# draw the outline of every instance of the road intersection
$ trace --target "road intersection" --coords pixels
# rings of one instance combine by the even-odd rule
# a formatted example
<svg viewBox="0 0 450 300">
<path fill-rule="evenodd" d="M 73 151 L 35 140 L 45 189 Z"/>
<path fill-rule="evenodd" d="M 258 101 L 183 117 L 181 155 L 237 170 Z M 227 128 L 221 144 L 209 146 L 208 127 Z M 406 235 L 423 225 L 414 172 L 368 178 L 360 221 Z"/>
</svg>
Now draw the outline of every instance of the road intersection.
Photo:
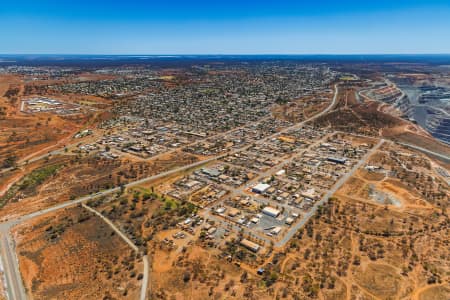
<svg viewBox="0 0 450 300">
<path fill-rule="evenodd" d="M 0 224 L 1 253 L 1 257 L 4 268 L 5 276 L 7 283 L 7 295 L 10 300 L 18 300 L 27 299 L 26 293 L 20 273 L 18 262 L 15 250 L 15 246 L 10 234 L 11 228 L 19 224 L 40 216 L 65 208 L 84 203 L 86 201 L 110 194 L 119 192 L 121 188 L 117 187 L 105 190 L 97 193 L 85 196 L 72 200 L 25 215 L 14 218 Z M 226 156 L 250 148 L 251 144 L 242 148 L 236 149 L 228 153 L 213 157 L 171 170 L 152 176 L 131 182 L 125 185 L 126 188 L 140 185 L 144 183 L 159 179 L 206 164 L 210 162 L 218 160 Z M 262 143 L 267 140 L 281 135 L 283 133 L 303 127 L 307 123 L 312 121 L 324 115 L 333 109 L 337 102 L 338 90 L 338 84 L 334 86 L 335 92 L 332 101 L 327 108 L 315 115 L 299 123 L 279 131 L 256 142 L 256 144 Z M 51 154 L 57 154 L 64 150 L 60 149 L 33 158 L 32 162 L 46 157 Z M 149 265 L 147 256 L 144 257 L 144 273 L 148 273 Z M 146 294 L 146 288 L 142 288 L 140 299 L 145 299 Z M 143 277 L 143 285 L 147 286 L 149 281 L 149 277 Z"/>
</svg>

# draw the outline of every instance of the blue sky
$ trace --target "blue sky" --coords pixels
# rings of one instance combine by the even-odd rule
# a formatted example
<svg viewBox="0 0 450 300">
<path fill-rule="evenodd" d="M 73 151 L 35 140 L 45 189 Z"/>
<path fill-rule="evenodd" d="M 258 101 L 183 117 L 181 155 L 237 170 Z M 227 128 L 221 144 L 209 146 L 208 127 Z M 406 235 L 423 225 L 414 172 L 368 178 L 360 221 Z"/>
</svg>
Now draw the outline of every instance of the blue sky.
<svg viewBox="0 0 450 300">
<path fill-rule="evenodd" d="M 79 0 L 75 1 L 35 0 L 3 0 L 0 6 L 0 53 L 36 54 L 40 53 L 59 54 L 311 54 L 450 53 L 450 1 L 397 0 L 359 1 L 282 1 L 251 0 L 205 1 L 151 1 Z"/>
</svg>

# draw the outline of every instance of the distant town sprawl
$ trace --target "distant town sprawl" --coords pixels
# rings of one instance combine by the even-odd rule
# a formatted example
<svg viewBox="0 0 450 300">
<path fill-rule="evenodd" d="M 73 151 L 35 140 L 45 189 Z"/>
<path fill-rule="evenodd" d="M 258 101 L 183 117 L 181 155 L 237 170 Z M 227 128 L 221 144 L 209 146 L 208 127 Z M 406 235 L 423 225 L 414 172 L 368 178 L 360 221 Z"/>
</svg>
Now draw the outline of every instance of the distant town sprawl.
<svg viewBox="0 0 450 300">
<path fill-rule="evenodd" d="M 408 64 L 316 63 L 291 60 L 222 60 L 215 58 L 201 62 L 188 58 L 169 62 L 92 65 L 88 63 L 41 66 L 10 65 L 0 67 L 0 181 L 0 282 L 0 298 L 4 294 L 11 299 L 33 298 L 100 299 L 223 299 L 336 299 L 373 297 L 383 299 L 430 293 L 445 296 L 444 282 L 448 281 L 448 265 L 442 262 L 448 253 L 448 200 L 450 196 L 449 149 L 446 143 L 447 93 L 446 82 L 450 84 L 450 72 L 417 65 L 426 74 L 410 73 Z"/>
</svg>

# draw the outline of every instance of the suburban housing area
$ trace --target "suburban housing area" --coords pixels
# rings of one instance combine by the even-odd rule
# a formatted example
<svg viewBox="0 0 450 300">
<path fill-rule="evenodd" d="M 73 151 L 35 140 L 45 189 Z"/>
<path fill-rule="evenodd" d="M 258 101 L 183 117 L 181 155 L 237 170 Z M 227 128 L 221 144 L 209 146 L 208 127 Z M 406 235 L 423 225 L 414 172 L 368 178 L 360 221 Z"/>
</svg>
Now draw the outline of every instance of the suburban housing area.
<svg viewBox="0 0 450 300">
<path fill-rule="evenodd" d="M 329 62 L 261 56 L 257 59 L 244 57 L 191 57 L 145 61 L 134 58 L 76 63 L 0 63 L 0 299 L 388 299 L 439 300 L 450 299 L 450 176 L 449 117 L 450 69 L 433 64 L 338 61 Z"/>
</svg>

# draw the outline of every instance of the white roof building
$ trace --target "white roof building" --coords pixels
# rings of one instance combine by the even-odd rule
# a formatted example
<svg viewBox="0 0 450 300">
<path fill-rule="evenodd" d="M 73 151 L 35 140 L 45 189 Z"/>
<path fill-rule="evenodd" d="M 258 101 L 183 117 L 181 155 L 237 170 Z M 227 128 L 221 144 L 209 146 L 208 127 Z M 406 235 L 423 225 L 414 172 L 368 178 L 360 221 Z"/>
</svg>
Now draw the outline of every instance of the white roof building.
<svg viewBox="0 0 450 300">
<path fill-rule="evenodd" d="M 284 175 L 286 172 L 283 168 L 282 170 L 277 171 L 276 174 L 278 176 Z"/>
<path fill-rule="evenodd" d="M 280 211 L 280 210 L 274 208 L 269 206 L 266 206 L 262 211 L 263 213 L 267 215 L 275 218 L 278 217 L 281 212 Z"/>
<path fill-rule="evenodd" d="M 265 183 L 260 183 L 256 185 L 252 188 L 252 192 L 261 194 L 265 192 L 266 191 L 270 188 L 270 185 Z"/>
</svg>

